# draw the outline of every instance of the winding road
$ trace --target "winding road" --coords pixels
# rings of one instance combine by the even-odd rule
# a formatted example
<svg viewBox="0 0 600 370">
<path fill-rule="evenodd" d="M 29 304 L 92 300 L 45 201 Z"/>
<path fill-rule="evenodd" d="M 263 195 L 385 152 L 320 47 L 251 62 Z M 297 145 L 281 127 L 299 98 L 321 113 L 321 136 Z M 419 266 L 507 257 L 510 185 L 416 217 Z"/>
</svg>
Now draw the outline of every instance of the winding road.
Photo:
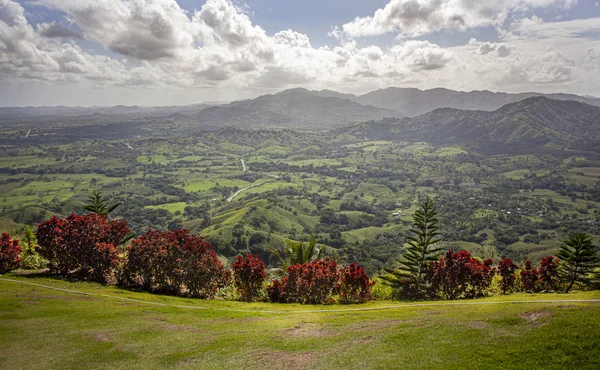
<svg viewBox="0 0 600 370">
<path fill-rule="evenodd" d="M 238 190 L 231 195 L 231 196 L 227 198 L 227 202 L 230 202 L 237 196 L 241 193 L 249 189 L 260 186 L 266 183 L 271 182 L 279 178 L 279 176 L 267 174 L 265 175 L 273 178 L 272 179 L 251 185 Z M 240 158 L 241 163 L 243 168 L 243 171 L 246 172 L 248 171 L 248 167 L 243 159 Z"/>
</svg>

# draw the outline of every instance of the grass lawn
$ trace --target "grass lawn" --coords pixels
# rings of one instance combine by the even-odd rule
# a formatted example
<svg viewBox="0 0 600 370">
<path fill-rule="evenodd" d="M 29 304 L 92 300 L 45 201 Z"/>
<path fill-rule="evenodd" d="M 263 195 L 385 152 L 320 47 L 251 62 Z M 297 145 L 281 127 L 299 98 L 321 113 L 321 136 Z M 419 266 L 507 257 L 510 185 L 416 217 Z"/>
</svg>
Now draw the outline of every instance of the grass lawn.
<svg viewBox="0 0 600 370">
<path fill-rule="evenodd" d="M 551 303 L 541 300 L 600 299 L 599 291 L 569 294 L 521 294 L 458 302 L 428 302 L 424 305 L 401 302 L 378 302 L 355 306 L 308 306 L 197 300 L 133 292 L 91 283 L 63 281 L 45 277 L 8 274 L 0 278 L 0 362 L 2 369 L 27 368 L 146 368 L 187 367 L 207 369 L 348 369 L 466 368 L 470 369 L 509 368 L 600 368 L 600 302 L 573 302 Z M 95 294 L 83 295 L 6 281 L 5 278 Z M 495 302 L 530 300 L 539 302 L 495 304 Z M 137 299 L 141 301 L 115 299 L 110 297 Z"/>
</svg>

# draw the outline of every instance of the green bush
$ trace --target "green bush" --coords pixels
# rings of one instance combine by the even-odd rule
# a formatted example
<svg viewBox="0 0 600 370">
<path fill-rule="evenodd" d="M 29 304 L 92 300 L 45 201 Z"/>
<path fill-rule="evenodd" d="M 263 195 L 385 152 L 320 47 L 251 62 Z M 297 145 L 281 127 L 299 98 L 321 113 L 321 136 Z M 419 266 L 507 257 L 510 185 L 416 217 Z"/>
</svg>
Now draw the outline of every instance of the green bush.
<svg viewBox="0 0 600 370">
<path fill-rule="evenodd" d="M 390 300 L 394 299 L 394 291 L 392 287 L 384 283 L 384 281 L 378 277 L 374 278 L 375 283 L 371 289 L 371 293 L 374 300 Z"/>
</svg>

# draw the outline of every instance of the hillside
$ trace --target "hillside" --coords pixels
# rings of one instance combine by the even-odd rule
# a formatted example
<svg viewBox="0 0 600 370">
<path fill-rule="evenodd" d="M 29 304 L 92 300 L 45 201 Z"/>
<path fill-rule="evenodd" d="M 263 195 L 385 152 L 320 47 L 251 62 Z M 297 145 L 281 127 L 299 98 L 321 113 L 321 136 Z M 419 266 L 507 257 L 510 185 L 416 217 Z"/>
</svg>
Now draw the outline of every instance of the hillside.
<svg viewBox="0 0 600 370">
<path fill-rule="evenodd" d="M 439 145 L 464 145 L 484 151 L 536 150 L 541 147 L 552 149 L 567 148 L 581 150 L 597 150 L 600 146 L 600 107 L 592 106 L 581 102 L 554 100 L 543 97 L 533 97 L 514 103 L 508 104 L 492 112 L 482 111 L 469 111 L 450 108 L 441 108 L 417 117 L 400 119 L 386 119 L 381 121 L 363 123 L 337 130 L 338 134 L 347 134 L 372 139 L 387 139 L 413 141 L 424 141 Z"/>
<path fill-rule="evenodd" d="M 11 274 L 0 279 L 0 308 L 3 332 L 0 340 L 3 369 L 42 368 L 171 368 L 177 367 L 211 369 L 335 369 L 362 368 L 385 369 L 398 367 L 398 357 L 406 368 L 446 368 L 450 360 L 454 369 L 471 369 L 475 361 L 482 368 L 536 368 L 542 363 L 554 368 L 598 368 L 600 360 L 592 349 L 600 346 L 600 307 L 596 302 L 600 297 L 597 291 L 571 294 L 524 294 L 492 297 L 470 302 L 430 302 L 426 304 L 382 301 L 350 306 L 310 306 L 201 300 L 144 293 L 88 282 L 73 283 L 47 277 Z M 514 300 L 539 301 L 526 304 L 507 303 Z M 567 299 L 583 302 L 560 302 Z"/>
<path fill-rule="evenodd" d="M 188 115 L 190 120 L 203 124 L 219 124 L 223 126 L 241 127 L 246 129 L 267 128 L 284 128 L 301 130 L 310 129 L 326 129 L 349 123 L 388 117 L 398 117 L 399 115 L 396 111 L 360 104 L 346 98 L 330 96 L 320 96 L 304 89 L 291 89 L 272 95 L 264 95 L 252 100 L 241 101 L 206 109 L 194 114 Z"/>
</svg>

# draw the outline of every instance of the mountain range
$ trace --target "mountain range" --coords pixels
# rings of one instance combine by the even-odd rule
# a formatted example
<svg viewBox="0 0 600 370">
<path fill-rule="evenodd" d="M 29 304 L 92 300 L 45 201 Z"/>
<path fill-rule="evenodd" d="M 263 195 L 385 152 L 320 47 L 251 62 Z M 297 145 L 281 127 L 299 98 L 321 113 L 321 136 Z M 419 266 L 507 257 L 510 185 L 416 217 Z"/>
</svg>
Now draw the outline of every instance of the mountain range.
<svg viewBox="0 0 600 370">
<path fill-rule="evenodd" d="M 439 108 L 453 108 L 467 110 L 493 111 L 505 105 L 537 96 L 544 96 L 551 99 L 576 101 L 600 107 L 600 99 L 592 97 L 567 94 L 551 94 L 529 93 L 514 94 L 485 91 L 462 92 L 439 88 L 428 90 L 390 87 L 358 96 L 351 94 L 345 94 L 330 90 L 312 91 L 301 88 L 290 89 L 274 94 L 263 95 L 251 100 L 245 100 L 222 104 L 202 104 L 183 106 L 145 107 L 134 106 L 96 107 L 12 107 L 0 108 L 0 120 L 58 117 L 102 116 L 104 117 L 119 116 L 123 118 L 140 117 L 161 117 L 211 127 L 236 127 L 248 129 L 267 128 L 280 129 L 284 128 L 298 130 L 329 129 L 351 123 L 381 119 L 387 117 L 411 117 L 421 115 Z"/>
<path fill-rule="evenodd" d="M 512 94 L 483 91 L 461 92 L 444 89 L 421 90 L 415 89 L 389 88 L 358 96 L 328 90 L 314 91 L 296 88 L 251 99 L 212 106 L 204 104 L 186 106 L 154 107 L 46 107 L 0 108 L 0 127 L 15 130 L 7 142 L 16 142 L 31 129 L 37 134 L 36 127 L 53 127 L 62 132 L 55 138 L 124 138 L 150 136 L 157 137 L 187 134 L 224 128 L 309 131 L 331 131 L 361 138 L 410 141 L 424 141 L 442 145 L 449 144 L 465 145 L 483 151 L 493 152 L 572 149 L 600 152 L 600 99 L 566 94 Z M 38 135 L 38 141 L 46 138 Z"/>
<path fill-rule="evenodd" d="M 568 149 L 600 152 L 600 107 L 594 106 L 577 101 L 549 99 L 543 95 L 504 105 L 495 111 L 471 110 L 464 110 L 452 108 L 440 108 L 425 114 L 410 118 L 389 118 L 377 121 L 371 121 L 336 129 L 335 133 L 375 140 L 423 141 L 438 145 L 451 145 L 456 144 L 468 146 L 486 152 L 504 152 L 511 151 L 530 152 L 542 150 L 559 150 Z"/>
</svg>

